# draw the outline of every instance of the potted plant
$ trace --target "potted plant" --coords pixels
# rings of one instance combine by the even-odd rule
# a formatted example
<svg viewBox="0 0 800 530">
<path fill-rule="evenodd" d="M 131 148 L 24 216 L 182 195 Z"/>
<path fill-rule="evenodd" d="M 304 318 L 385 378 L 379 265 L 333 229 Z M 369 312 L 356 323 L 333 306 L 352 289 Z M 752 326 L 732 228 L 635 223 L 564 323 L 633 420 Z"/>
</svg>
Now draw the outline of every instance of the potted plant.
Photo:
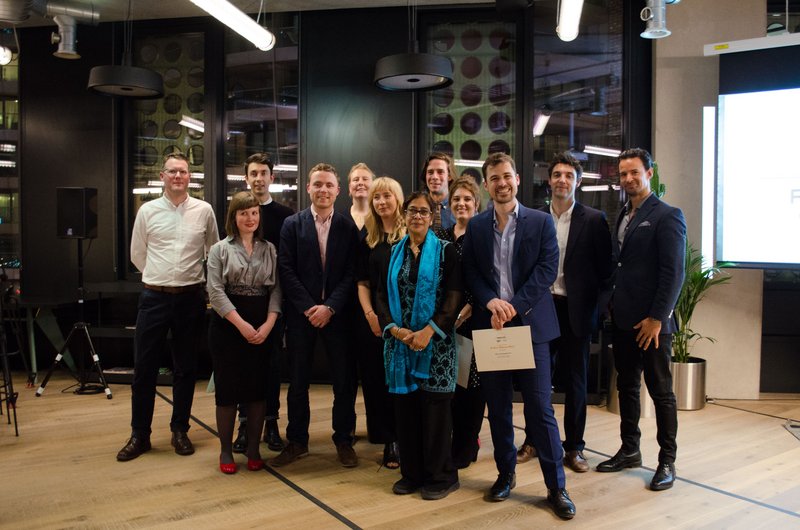
<svg viewBox="0 0 800 530">
<path fill-rule="evenodd" d="M 692 356 L 692 349 L 696 342 L 703 340 L 714 342 L 713 338 L 704 336 L 692 329 L 691 324 L 694 311 L 699 303 L 713 286 L 725 283 L 730 280 L 730 276 L 721 272 L 718 267 L 704 267 L 702 254 L 687 241 L 685 259 L 685 278 L 674 311 L 677 322 L 677 329 L 672 338 L 673 353 L 671 367 L 673 378 L 673 386 L 679 410 L 698 410 L 705 406 L 705 378 L 706 360 Z"/>
</svg>

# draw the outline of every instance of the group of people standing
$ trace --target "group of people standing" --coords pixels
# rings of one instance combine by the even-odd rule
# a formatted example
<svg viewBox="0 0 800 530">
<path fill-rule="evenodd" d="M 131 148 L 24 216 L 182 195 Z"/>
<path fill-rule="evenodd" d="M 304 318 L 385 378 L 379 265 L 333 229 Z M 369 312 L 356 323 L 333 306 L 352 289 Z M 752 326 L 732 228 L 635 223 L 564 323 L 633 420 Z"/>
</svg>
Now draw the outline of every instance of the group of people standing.
<svg viewBox="0 0 800 530">
<path fill-rule="evenodd" d="M 369 442 L 384 445 L 383 464 L 401 471 L 391 490 L 400 496 L 418 491 L 424 500 L 439 500 L 459 488 L 458 471 L 477 459 L 480 428 L 487 405 L 498 478 L 486 494 L 487 501 L 505 501 L 516 484 L 516 464 L 538 456 L 553 512 L 568 520 L 577 512 L 566 490 L 565 466 L 578 473 L 590 470 L 584 455 L 589 342 L 599 314 L 612 307 L 615 364 L 619 375 L 622 447 L 613 458 L 596 466 L 598 471 L 609 472 L 639 466 L 639 383 L 642 371 L 657 411 L 659 464 L 650 489 L 669 489 L 675 480 L 677 417 L 669 367 L 673 309 L 682 281 L 685 224 L 681 211 L 662 202 L 650 191 L 653 161 L 645 150 L 631 149 L 620 154 L 620 184 L 630 199 L 611 234 L 604 214 L 575 201 L 582 174 L 581 164 L 568 153 L 558 154 L 548 168 L 552 202 L 540 210 L 528 209 L 516 199 L 520 178 L 513 158 L 501 153 L 489 155 L 482 166 L 482 184 L 492 203 L 480 214 L 482 192 L 477 181 L 469 174 L 456 178 L 452 158 L 439 152 L 429 155 L 423 168 L 424 189 L 405 196 L 399 182 L 387 176 L 377 178 L 364 163 L 354 165 L 347 178 L 353 203 L 349 215 L 333 210 L 340 188 L 338 171 L 327 163 L 311 168 L 306 187 L 312 206 L 295 214 L 271 200 L 272 165 L 266 155 L 252 155 L 244 165 L 251 192 L 233 195 L 225 221 L 226 238 L 220 242 L 210 205 L 188 196 L 188 164 L 183 154 L 168 155 L 163 166 L 164 196 L 142 206 L 137 214 L 131 247 L 132 262 L 142 271 L 144 286 L 137 320 L 132 435 L 116 459 L 128 461 L 149 450 L 158 357 L 171 329 L 174 363 L 172 444 L 181 456 L 195 452 L 187 434 L 195 374 L 195 342 L 203 325 L 203 285 L 213 310 L 208 337 L 214 367 L 221 472 L 236 473 L 234 433 L 237 407 L 247 419 L 237 441 L 251 471 L 264 468 L 259 448 L 261 437 L 281 453 L 266 462 L 276 468 L 309 455 L 309 385 L 314 350 L 319 340 L 325 345 L 333 390 L 332 439 L 343 467 L 359 465 L 354 446 L 356 382 L 362 381 Z M 529 325 L 536 368 L 521 370 L 479 371 L 473 354 L 468 375 L 458 386 L 458 344 L 477 330 Z M 290 361 L 286 444 L 279 436 L 276 423 L 280 383 L 276 364 L 284 334 Z M 562 440 L 551 402 L 551 377 L 556 362 L 569 373 Z M 512 396 L 516 388 L 524 400 L 525 441 L 518 451 L 514 444 Z M 207 281 L 203 282 L 203 262 L 207 254 Z"/>
</svg>

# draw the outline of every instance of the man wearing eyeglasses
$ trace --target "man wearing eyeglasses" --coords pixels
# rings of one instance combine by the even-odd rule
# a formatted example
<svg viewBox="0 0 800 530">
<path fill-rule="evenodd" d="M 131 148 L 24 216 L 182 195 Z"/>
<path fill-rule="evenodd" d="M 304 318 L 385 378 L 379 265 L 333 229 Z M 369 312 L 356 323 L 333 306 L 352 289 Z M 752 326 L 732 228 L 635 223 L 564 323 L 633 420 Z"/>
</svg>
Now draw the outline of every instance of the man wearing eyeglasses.
<svg viewBox="0 0 800 530">
<path fill-rule="evenodd" d="M 141 206 L 135 220 L 131 241 L 131 262 L 141 271 L 144 288 L 139 299 L 135 338 L 134 379 L 132 385 L 132 431 L 130 439 L 117 455 L 117 461 L 130 461 L 151 449 L 150 434 L 154 410 L 156 385 L 161 355 L 165 347 L 168 331 L 172 334 L 171 346 L 173 367 L 173 410 L 170 424 L 171 444 L 178 455 L 191 455 L 195 450 L 187 435 L 195 384 L 198 340 L 203 337 L 205 306 L 204 274 L 203 263 L 211 246 L 220 239 L 212 206 L 188 195 L 190 176 L 187 157 L 181 153 L 172 153 L 165 157 L 160 177 L 164 185 L 164 195 Z"/>
<path fill-rule="evenodd" d="M 561 441 L 551 402 L 551 380 L 549 342 L 560 335 L 559 325 L 550 288 L 557 276 L 559 256 L 558 241 L 551 215 L 524 207 L 516 199 L 520 178 L 512 158 L 501 152 L 487 157 L 483 167 L 484 185 L 491 197 L 493 206 L 472 219 L 467 227 L 462 255 L 466 287 L 473 293 L 473 330 L 519 326 L 530 326 L 536 368 L 518 370 L 480 371 L 481 383 L 487 403 L 498 478 L 486 495 L 486 501 L 505 501 L 516 484 L 516 455 L 512 405 L 513 381 L 517 383 L 527 411 L 526 418 L 539 454 L 540 465 L 548 491 L 547 500 L 556 515 L 564 519 L 572 519 L 577 511 L 565 488 Z"/>
</svg>

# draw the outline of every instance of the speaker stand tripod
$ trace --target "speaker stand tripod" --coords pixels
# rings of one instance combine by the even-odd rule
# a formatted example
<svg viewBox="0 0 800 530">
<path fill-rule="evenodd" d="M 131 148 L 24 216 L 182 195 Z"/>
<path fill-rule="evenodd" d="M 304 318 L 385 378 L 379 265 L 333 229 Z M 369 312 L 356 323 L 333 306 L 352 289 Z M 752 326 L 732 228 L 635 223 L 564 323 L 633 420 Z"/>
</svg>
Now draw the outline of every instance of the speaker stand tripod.
<svg viewBox="0 0 800 530">
<path fill-rule="evenodd" d="M 92 369 L 97 372 L 101 385 L 87 383 L 88 378 L 84 362 L 84 356 L 79 357 L 77 374 L 72 373 L 79 385 L 76 394 L 96 394 L 104 391 L 108 399 L 112 399 L 112 393 L 107 383 L 102 370 L 99 357 L 95 350 L 88 328 L 88 324 L 84 321 L 84 301 L 85 291 L 83 283 L 83 262 L 82 239 L 78 238 L 77 242 L 78 248 L 78 289 L 79 321 L 75 322 L 64 344 L 56 356 L 54 363 L 48 371 L 41 385 L 36 392 L 36 398 L 41 396 L 54 370 L 62 363 L 64 355 L 75 337 L 83 335 L 93 362 Z"/>
</svg>

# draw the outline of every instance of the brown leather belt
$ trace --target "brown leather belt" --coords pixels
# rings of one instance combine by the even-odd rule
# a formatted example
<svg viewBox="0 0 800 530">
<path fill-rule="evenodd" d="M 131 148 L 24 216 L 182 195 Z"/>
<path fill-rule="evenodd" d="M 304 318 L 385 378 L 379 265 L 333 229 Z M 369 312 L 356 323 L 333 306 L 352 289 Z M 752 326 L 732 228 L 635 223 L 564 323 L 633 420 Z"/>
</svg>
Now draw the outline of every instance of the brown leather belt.
<svg viewBox="0 0 800 530">
<path fill-rule="evenodd" d="M 196 284 L 182 286 L 160 286 L 154 285 L 144 284 L 144 288 L 154 291 L 158 292 L 162 292 L 170 294 L 178 294 L 196 291 L 203 288 L 204 284 L 200 283 Z"/>
</svg>

